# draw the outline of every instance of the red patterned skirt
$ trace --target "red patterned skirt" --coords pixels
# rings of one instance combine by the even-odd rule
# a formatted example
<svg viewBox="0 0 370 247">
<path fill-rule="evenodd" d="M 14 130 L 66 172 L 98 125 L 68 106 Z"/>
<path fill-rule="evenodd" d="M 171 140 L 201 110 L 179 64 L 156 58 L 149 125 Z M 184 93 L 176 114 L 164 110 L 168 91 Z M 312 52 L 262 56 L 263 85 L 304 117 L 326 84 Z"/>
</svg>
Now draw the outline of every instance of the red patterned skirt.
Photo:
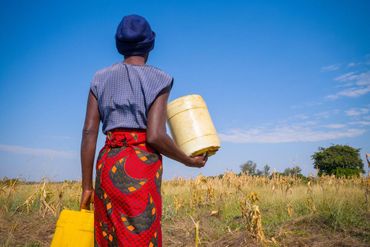
<svg viewBox="0 0 370 247">
<path fill-rule="evenodd" d="M 163 168 L 161 155 L 146 144 L 146 134 L 145 130 L 115 130 L 107 133 L 107 137 L 105 145 L 101 150 L 99 154 L 96 166 L 96 175 L 94 201 L 95 201 L 94 225 L 95 229 L 95 246 L 105 247 L 106 246 L 124 246 L 133 247 L 148 246 L 152 247 L 157 246 L 162 246 L 161 222 L 162 210 L 162 204 L 160 188 Z"/>
</svg>

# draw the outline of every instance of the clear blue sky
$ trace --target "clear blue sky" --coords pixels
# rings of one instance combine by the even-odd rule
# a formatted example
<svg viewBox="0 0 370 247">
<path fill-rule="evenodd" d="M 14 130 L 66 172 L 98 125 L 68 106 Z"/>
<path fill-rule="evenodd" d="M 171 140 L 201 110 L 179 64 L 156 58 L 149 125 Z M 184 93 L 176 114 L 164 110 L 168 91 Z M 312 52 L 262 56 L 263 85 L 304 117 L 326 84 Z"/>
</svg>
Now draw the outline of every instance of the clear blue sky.
<svg viewBox="0 0 370 247">
<path fill-rule="evenodd" d="M 122 59 L 115 49 L 114 34 L 117 25 L 124 15 L 136 13 L 146 17 L 157 34 L 156 46 L 150 57 L 149 64 L 159 67 L 174 76 L 175 82 L 170 99 L 193 93 L 201 94 L 206 101 L 222 141 L 222 148 L 216 156 L 211 157 L 206 167 L 201 169 L 191 169 L 165 158 L 164 177 L 204 175 L 214 175 L 228 170 L 239 171 L 239 166 L 248 160 L 254 160 L 261 169 L 266 163 L 279 172 L 288 166 L 299 165 L 307 175 L 313 171 L 310 156 L 321 146 L 327 147 L 331 144 L 348 144 L 362 149 L 361 154 L 370 151 L 370 1 L 302 1 L 70 1 L 0 1 L 0 26 L 2 33 L 0 37 L 0 102 L 1 106 L 0 125 L 0 176 L 18 177 L 35 180 L 45 176 L 55 180 L 80 178 L 79 147 L 90 80 L 96 70 L 110 65 Z M 98 145 L 102 147 L 104 139 L 101 134 Z"/>
</svg>

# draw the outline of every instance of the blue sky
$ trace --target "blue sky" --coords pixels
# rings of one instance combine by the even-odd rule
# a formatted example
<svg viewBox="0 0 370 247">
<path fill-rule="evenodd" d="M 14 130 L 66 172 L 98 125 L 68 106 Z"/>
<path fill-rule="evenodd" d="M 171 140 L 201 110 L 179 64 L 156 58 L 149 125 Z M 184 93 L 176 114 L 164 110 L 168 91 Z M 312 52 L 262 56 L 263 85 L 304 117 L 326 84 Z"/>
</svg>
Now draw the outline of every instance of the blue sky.
<svg viewBox="0 0 370 247">
<path fill-rule="evenodd" d="M 308 1 L 78 1 L 0 1 L 0 27 L 2 31 L 0 38 L 0 101 L 2 108 L 0 118 L 0 176 L 19 177 L 31 180 L 37 180 L 45 176 L 53 180 L 80 179 L 79 147 L 90 81 L 95 71 L 112 64 L 122 59 L 115 49 L 114 34 L 117 25 L 124 15 L 136 13 L 146 17 L 157 34 L 156 46 L 150 57 L 149 64 L 159 67 L 174 76 L 175 82 L 170 98 L 196 93 L 204 97 L 222 141 L 222 148 L 216 156 L 211 157 L 205 168 L 191 169 L 168 159 L 164 160 L 165 166 L 164 177 L 204 175 L 219 174 L 227 170 L 238 171 L 241 164 L 249 160 L 255 161 L 261 169 L 266 163 L 278 171 L 298 164 L 305 174 L 314 173 L 310 157 L 319 147 L 334 144 L 347 144 L 361 149 L 362 159 L 365 152 L 370 152 L 370 24 L 370 3 L 366 1 Z M 103 145 L 104 137 L 101 133 L 98 148 Z"/>
</svg>

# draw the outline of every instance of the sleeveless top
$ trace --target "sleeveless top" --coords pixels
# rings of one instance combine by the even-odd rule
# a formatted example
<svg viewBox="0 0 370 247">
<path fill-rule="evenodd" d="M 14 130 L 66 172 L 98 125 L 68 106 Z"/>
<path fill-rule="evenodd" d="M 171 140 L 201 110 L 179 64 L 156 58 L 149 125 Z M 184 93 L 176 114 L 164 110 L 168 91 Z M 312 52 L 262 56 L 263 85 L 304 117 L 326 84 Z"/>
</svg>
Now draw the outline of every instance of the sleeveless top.
<svg viewBox="0 0 370 247">
<path fill-rule="evenodd" d="M 147 125 L 147 118 L 148 112 L 152 104 L 159 94 L 164 90 L 171 90 L 173 83 L 173 79 L 171 76 L 159 69 L 149 65 L 132 65 L 121 62 L 96 72 L 91 82 L 90 89 L 93 94 L 97 99 L 101 121 L 103 125 L 102 130 L 105 135 L 111 129 L 120 128 L 146 129 Z"/>
</svg>

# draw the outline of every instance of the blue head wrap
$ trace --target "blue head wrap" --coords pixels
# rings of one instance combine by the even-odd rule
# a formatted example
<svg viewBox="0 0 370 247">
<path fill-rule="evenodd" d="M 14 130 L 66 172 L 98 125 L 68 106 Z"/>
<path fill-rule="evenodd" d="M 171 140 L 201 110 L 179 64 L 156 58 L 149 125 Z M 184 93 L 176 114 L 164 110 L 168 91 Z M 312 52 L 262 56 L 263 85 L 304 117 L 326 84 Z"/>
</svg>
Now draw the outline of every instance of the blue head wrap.
<svg viewBox="0 0 370 247">
<path fill-rule="evenodd" d="M 127 16 L 124 16 L 117 28 L 115 37 L 116 43 L 116 47 L 119 53 L 125 56 L 142 55 L 149 53 L 154 47 L 155 35 L 150 26 L 150 25 L 145 18 L 137 15 L 131 15 Z"/>
</svg>

